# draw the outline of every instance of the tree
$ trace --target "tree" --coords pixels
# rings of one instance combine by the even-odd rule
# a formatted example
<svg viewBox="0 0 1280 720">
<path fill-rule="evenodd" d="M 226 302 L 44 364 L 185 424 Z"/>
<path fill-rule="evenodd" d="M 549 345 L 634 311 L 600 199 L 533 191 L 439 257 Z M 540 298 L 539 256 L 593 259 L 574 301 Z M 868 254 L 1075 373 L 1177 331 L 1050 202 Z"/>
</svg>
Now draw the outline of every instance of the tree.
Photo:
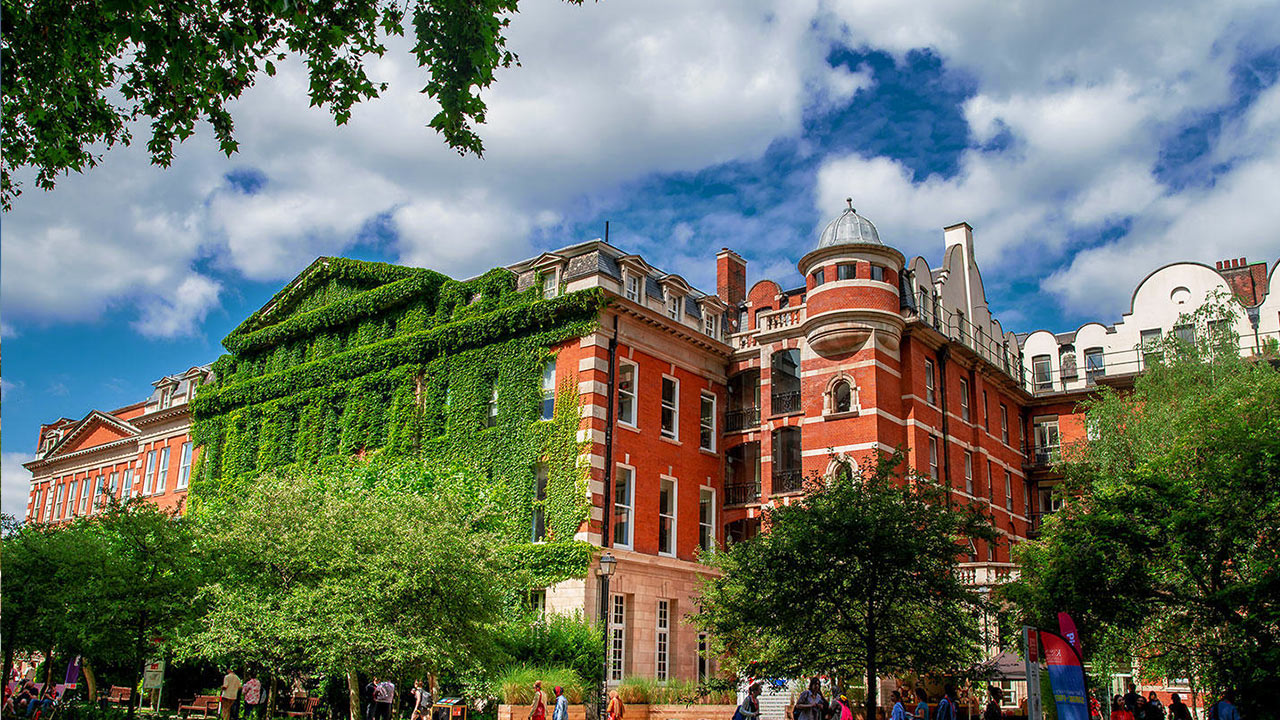
<svg viewBox="0 0 1280 720">
<path fill-rule="evenodd" d="M 711 555 L 709 562 L 723 574 L 705 582 L 694 621 L 717 640 L 735 669 L 759 677 L 792 677 L 821 672 L 846 677 L 864 671 L 867 682 L 867 717 L 875 717 L 877 676 L 894 671 L 966 669 L 977 658 L 980 640 L 976 622 L 983 600 L 957 577 L 956 564 L 965 538 L 995 539 L 989 522 L 971 506 L 951 506 L 942 487 L 913 475 L 903 480 L 898 471 L 905 462 L 901 452 L 871 458 L 856 476 L 840 473 L 830 481 L 812 481 L 810 492 L 790 504 L 765 510 L 767 532 Z"/>
<path fill-rule="evenodd" d="M 1022 578 L 1006 590 L 1031 623 L 1048 623 L 1061 609 L 1072 613 L 1096 668 L 1136 658 L 1147 676 L 1192 677 L 1217 690 L 1233 687 L 1241 692 L 1243 706 L 1260 710 L 1280 672 L 1280 444 L 1280 374 L 1268 361 L 1241 357 L 1239 340 L 1228 330 L 1236 305 L 1216 300 L 1178 321 L 1181 327 L 1194 328 L 1195 342 L 1175 333 L 1163 343 L 1161 359 L 1136 379 L 1131 393 L 1104 389 L 1084 406 L 1090 439 L 1063 452 L 1062 510 L 1047 519 L 1041 539 L 1021 545 Z"/>
<path fill-rule="evenodd" d="M 3 0 L 3 36 L 0 40 L 0 83 L 3 87 L 3 203 L 6 210 L 21 189 L 12 173 L 32 168 L 38 188 L 52 189 L 59 174 L 96 167 L 104 149 L 131 142 L 131 123 L 145 118 L 152 126 L 148 147 L 153 163 L 167 167 L 173 159 L 174 145 L 193 135 L 197 121 L 208 121 L 223 152 L 229 155 L 238 150 L 229 105 L 264 74 L 275 75 L 275 63 L 295 54 L 306 63 L 311 104 L 328 108 L 339 125 L 347 122 L 356 103 L 377 97 L 388 85 L 368 76 L 366 59 L 385 55 L 387 38 L 413 30 L 412 56 L 425 73 L 422 91 L 440 106 L 428 124 L 460 153 L 483 154 L 483 143 L 471 124 L 485 122 L 486 106 L 479 93 L 494 82 L 496 70 L 516 62 L 504 35 L 519 0 L 361 0 L 308 2 L 304 0 L 118 0 L 111 2 L 70 3 L 47 0 Z"/>
<path fill-rule="evenodd" d="M 152 645 L 171 643 L 180 627 L 197 611 L 192 601 L 199 583 L 201 563 L 195 554 L 192 531 L 183 521 L 139 499 L 123 504 L 112 504 L 93 516 L 82 517 L 65 526 L 26 525 L 5 534 L 4 626 L 7 670 L 11 661 L 10 649 L 41 650 L 52 656 L 52 649 L 84 657 L 87 661 L 121 663 L 131 668 L 132 686 L 138 684 L 147 658 L 158 651 Z"/>
<path fill-rule="evenodd" d="M 493 627 L 501 615 L 504 572 L 495 562 L 491 487 L 477 480 L 468 489 L 450 479 L 429 478 L 417 461 L 344 461 L 323 471 L 311 469 L 269 474 L 228 489 L 201 505 L 197 521 L 207 538 L 207 550 L 220 559 L 222 573 L 202 590 L 210 609 L 184 646 L 184 652 L 218 661 L 255 662 L 277 672 L 302 668 L 348 678 L 352 720 L 360 718 L 357 672 L 401 677 L 452 670 L 486 662 L 493 651 Z"/>
</svg>

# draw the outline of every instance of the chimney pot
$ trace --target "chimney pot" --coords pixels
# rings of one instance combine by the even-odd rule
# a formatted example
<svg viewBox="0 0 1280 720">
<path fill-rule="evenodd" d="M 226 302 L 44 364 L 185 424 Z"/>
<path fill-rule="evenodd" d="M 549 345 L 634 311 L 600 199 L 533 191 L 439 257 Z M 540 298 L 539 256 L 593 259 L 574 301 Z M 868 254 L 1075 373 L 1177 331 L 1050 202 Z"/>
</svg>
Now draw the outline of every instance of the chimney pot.
<svg viewBox="0 0 1280 720">
<path fill-rule="evenodd" d="M 1218 271 L 1219 270 L 1223 269 L 1223 262 L 1220 260 L 1215 263 L 1215 267 Z"/>
<path fill-rule="evenodd" d="M 1239 266 L 1241 267 L 1245 267 L 1247 266 L 1247 262 L 1246 257 L 1242 256 L 1239 260 Z"/>
<path fill-rule="evenodd" d="M 1236 259 L 1231 259 L 1230 262 L 1229 266 L 1232 270 L 1238 266 L 1238 260 Z"/>
</svg>

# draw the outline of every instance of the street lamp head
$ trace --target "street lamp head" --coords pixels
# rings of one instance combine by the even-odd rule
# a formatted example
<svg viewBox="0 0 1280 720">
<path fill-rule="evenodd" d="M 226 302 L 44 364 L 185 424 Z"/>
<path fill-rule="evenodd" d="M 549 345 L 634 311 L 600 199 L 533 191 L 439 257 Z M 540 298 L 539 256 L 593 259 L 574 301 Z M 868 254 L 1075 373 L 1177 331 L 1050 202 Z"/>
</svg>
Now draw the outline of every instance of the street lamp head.
<svg viewBox="0 0 1280 720">
<path fill-rule="evenodd" d="M 612 576 L 616 566 L 617 560 L 610 552 L 606 551 L 602 555 L 599 560 L 599 574 L 601 577 L 608 578 Z"/>
</svg>

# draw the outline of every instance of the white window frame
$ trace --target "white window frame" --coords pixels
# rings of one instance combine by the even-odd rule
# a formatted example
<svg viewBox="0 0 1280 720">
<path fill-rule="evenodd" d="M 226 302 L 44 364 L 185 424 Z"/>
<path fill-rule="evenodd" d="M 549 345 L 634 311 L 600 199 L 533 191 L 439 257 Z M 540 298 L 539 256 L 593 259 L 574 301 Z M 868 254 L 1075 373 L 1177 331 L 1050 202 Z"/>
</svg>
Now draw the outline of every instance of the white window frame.
<svg viewBox="0 0 1280 720">
<path fill-rule="evenodd" d="M 1007 511 L 1012 512 L 1013 510 L 1013 500 L 1012 477 L 1011 471 L 1007 467 L 1004 468 L 1005 486 L 1005 506 Z"/>
<path fill-rule="evenodd" d="M 928 439 L 929 467 L 930 479 L 936 482 L 939 478 L 939 453 L 938 440 L 934 435 L 929 435 Z"/>
<path fill-rule="evenodd" d="M 969 393 L 970 390 L 967 378 L 959 377 L 961 396 L 960 400 L 961 412 L 961 419 L 967 422 L 971 422 L 971 411 Z"/>
<path fill-rule="evenodd" d="M 102 490 L 106 483 L 106 474 L 99 474 L 94 480 L 89 507 L 90 515 L 98 509 L 100 500 L 102 495 Z"/>
<path fill-rule="evenodd" d="M 1008 412 L 1007 405 L 1002 402 L 1000 406 L 1001 424 L 1001 439 L 1004 444 L 1008 445 L 1010 440 L 1009 433 Z"/>
<path fill-rule="evenodd" d="M 544 363 L 542 378 L 542 403 L 540 419 L 545 422 L 553 419 L 555 406 L 557 357 L 552 357 Z"/>
<path fill-rule="evenodd" d="M 612 546 L 625 549 L 632 549 L 634 545 L 635 523 L 635 511 L 634 507 L 635 491 L 635 467 L 618 462 L 615 469 L 616 475 L 613 492 L 614 491 L 612 537 Z M 618 537 L 618 527 L 624 527 L 617 522 L 617 516 L 622 513 L 625 517 L 625 536 L 621 541 Z M 619 498 L 619 491 L 625 485 L 621 481 L 625 473 L 627 479 L 625 486 L 625 497 Z"/>
<path fill-rule="evenodd" d="M 132 468 L 125 468 L 122 479 L 123 484 L 119 499 L 126 500 L 130 498 L 132 494 L 134 481 Z"/>
<path fill-rule="evenodd" d="M 156 456 L 155 450 L 148 451 L 143 479 L 143 484 L 142 495 L 150 495 L 151 493 L 153 475 Z"/>
<path fill-rule="evenodd" d="M 625 669 L 626 649 L 626 599 L 624 595 L 617 593 L 612 593 L 610 600 L 610 642 L 608 650 L 610 655 L 608 683 L 616 684 L 622 681 Z"/>
<path fill-rule="evenodd" d="M 642 277 L 634 272 L 624 271 L 624 295 L 627 299 L 637 303 L 641 302 L 641 293 L 643 289 L 642 281 Z"/>
<path fill-rule="evenodd" d="M 60 482 L 61 478 L 56 482 L 54 495 L 55 495 L 54 503 L 51 505 L 52 513 L 50 519 L 56 518 L 61 519 L 62 515 L 62 507 L 65 483 Z"/>
<path fill-rule="evenodd" d="M 717 440 L 716 436 L 717 428 L 717 397 L 713 394 L 702 390 L 700 394 L 699 437 L 699 448 L 711 452 L 716 452 Z M 704 416 L 706 406 L 705 402 L 710 400 L 710 413 L 709 418 Z M 709 445 L 703 443 L 703 436 L 704 432 L 709 439 Z"/>
<path fill-rule="evenodd" d="M 973 453 L 970 451 L 964 451 L 964 458 L 965 492 L 971 496 L 974 494 L 973 461 Z"/>
<path fill-rule="evenodd" d="M 678 550 L 678 528 L 677 524 L 678 512 L 678 479 L 665 475 L 659 475 L 658 509 L 658 555 L 666 557 L 676 557 Z M 670 483 L 671 489 L 670 494 L 671 506 L 668 513 L 663 512 L 661 495 L 663 483 Z M 662 520 L 666 518 L 669 522 L 669 551 L 662 551 L 663 537 Z"/>
<path fill-rule="evenodd" d="M 925 376 L 926 402 L 931 405 L 937 405 L 936 383 L 936 368 L 932 359 L 925 358 Z"/>
<path fill-rule="evenodd" d="M 90 510 L 89 502 L 92 492 L 93 479 L 86 472 L 86 476 L 81 482 L 79 498 L 77 505 L 77 514 L 82 515 L 88 514 Z"/>
<path fill-rule="evenodd" d="M 638 429 L 637 387 L 638 383 L 638 364 L 632 361 L 619 359 L 618 364 L 618 415 L 617 422 L 633 429 Z M 624 368 L 631 370 L 631 386 L 630 390 L 623 389 L 621 382 Z M 624 396 L 630 400 L 630 417 L 624 417 L 622 410 L 622 400 Z"/>
<path fill-rule="evenodd" d="M 540 461 L 535 464 L 534 471 L 534 504 L 532 509 L 531 526 L 531 543 L 546 543 L 546 494 L 550 478 L 550 472 L 549 463 Z M 541 520 L 541 531 L 539 534 L 539 520 Z"/>
<path fill-rule="evenodd" d="M 707 308 L 703 308 L 703 333 L 713 338 L 719 337 L 717 331 L 719 316 Z"/>
<path fill-rule="evenodd" d="M 663 373 L 663 384 L 661 389 L 665 390 L 666 381 L 672 382 L 674 387 L 672 404 L 669 409 L 665 397 L 665 392 L 660 392 L 660 404 L 662 410 L 672 409 L 672 427 L 669 432 L 664 423 L 660 424 L 660 436 L 679 442 L 679 431 L 680 383 L 679 379 Z M 660 417 L 660 421 L 666 419 Z"/>
<path fill-rule="evenodd" d="M 699 546 L 705 551 L 711 551 L 717 542 L 716 523 L 716 493 L 714 488 L 704 486 L 699 489 Z M 703 518 L 703 507 L 709 508 L 709 517 Z"/>
<path fill-rule="evenodd" d="M 551 299 L 557 297 L 559 293 L 558 272 L 557 268 L 550 268 L 542 272 L 542 295 L 543 299 Z"/>
<path fill-rule="evenodd" d="M 176 489 L 182 490 L 188 488 L 193 458 L 193 446 L 191 440 L 182 444 L 180 460 L 180 471 L 177 480 Z"/>
<path fill-rule="evenodd" d="M 985 388 L 982 392 L 983 408 L 983 426 L 985 431 L 989 434 L 990 430 L 990 426 L 989 419 L 990 419 L 988 391 Z"/>
<path fill-rule="evenodd" d="M 655 617 L 655 676 L 658 681 L 665 681 L 669 679 L 670 673 L 670 600 L 659 598 L 657 602 Z"/>
<path fill-rule="evenodd" d="M 63 511 L 62 518 L 65 519 L 75 516 L 75 504 L 78 487 L 78 480 L 73 477 L 67 485 L 67 491 Z"/>
<path fill-rule="evenodd" d="M 153 486 L 155 494 L 164 494 L 167 484 L 167 474 L 169 466 L 170 448 L 166 443 L 160 450 L 159 462 L 156 471 L 156 477 Z"/>
<path fill-rule="evenodd" d="M 683 302 L 683 297 L 668 290 L 665 292 L 666 308 L 667 314 L 670 319 L 678 321 L 681 319 L 681 306 Z"/>
<path fill-rule="evenodd" d="M 487 403 L 485 419 L 485 428 L 493 428 L 497 426 L 499 413 L 499 392 L 495 379 L 495 384 L 492 390 L 489 402 Z"/>
</svg>

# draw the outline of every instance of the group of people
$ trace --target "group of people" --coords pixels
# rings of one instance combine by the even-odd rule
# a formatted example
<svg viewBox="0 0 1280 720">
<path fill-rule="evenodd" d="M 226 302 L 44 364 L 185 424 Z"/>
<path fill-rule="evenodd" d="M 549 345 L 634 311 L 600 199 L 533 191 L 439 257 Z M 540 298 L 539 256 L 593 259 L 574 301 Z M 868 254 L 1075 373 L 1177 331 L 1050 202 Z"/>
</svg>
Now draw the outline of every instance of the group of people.
<svg viewBox="0 0 1280 720">
<path fill-rule="evenodd" d="M 24 678 L 13 694 L 6 701 L 6 707 L 19 717 L 32 718 L 47 711 L 54 703 L 54 685 L 46 684 L 42 687 L 31 678 Z"/>
<path fill-rule="evenodd" d="M 262 684 L 255 673 L 250 672 L 248 682 L 242 681 L 233 669 L 229 668 L 224 676 L 220 692 L 220 704 L 219 708 L 221 720 L 230 720 L 234 717 L 238 717 L 237 699 L 242 695 L 245 707 L 245 717 L 259 720 L 263 717 L 264 701 Z"/>
<path fill-rule="evenodd" d="M 815 677 L 810 679 L 808 688 L 799 695 L 792 711 L 793 720 L 853 720 L 854 714 L 846 695 L 837 689 L 832 692 L 832 698 L 828 699 L 822 692 L 820 680 Z M 902 693 L 896 690 L 891 693 L 892 708 L 889 713 L 890 720 L 931 720 L 928 691 L 919 686 L 914 692 L 917 703 L 912 710 L 907 710 Z M 760 714 L 759 697 L 762 692 L 762 685 L 758 682 L 751 685 L 746 696 L 736 710 L 733 720 L 757 720 Z M 937 705 L 936 713 L 932 720 L 957 720 L 957 710 L 959 703 L 955 686 L 948 684 Z"/>
<path fill-rule="evenodd" d="M 1170 705 L 1166 708 L 1160 700 L 1156 692 L 1152 691 L 1145 697 L 1138 693 L 1134 684 L 1130 682 L 1127 692 L 1123 695 L 1116 694 L 1112 699 L 1112 708 L 1110 720 L 1191 720 L 1193 715 L 1178 693 L 1172 694 Z M 1209 712 L 1209 720 L 1241 720 L 1234 703 L 1235 696 L 1233 691 L 1228 690 L 1220 701 L 1211 706 Z"/>
<path fill-rule="evenodd" d="M 546 713 L 547 699 L 540 679 L 534 682 L 534 695 L 528 714 L 529 720 L 546 720 Z M 568 720 L 568 701 L 561 686 L 555 686 L 553 690 L 554 694 L 554 706 L 552 710 L 551 720 Z M 606 710 L 609 720 L 622 720 L 625 710 L 616 690 L 612 690 L 609 695 L 609 702 Z"/>
</svg>

